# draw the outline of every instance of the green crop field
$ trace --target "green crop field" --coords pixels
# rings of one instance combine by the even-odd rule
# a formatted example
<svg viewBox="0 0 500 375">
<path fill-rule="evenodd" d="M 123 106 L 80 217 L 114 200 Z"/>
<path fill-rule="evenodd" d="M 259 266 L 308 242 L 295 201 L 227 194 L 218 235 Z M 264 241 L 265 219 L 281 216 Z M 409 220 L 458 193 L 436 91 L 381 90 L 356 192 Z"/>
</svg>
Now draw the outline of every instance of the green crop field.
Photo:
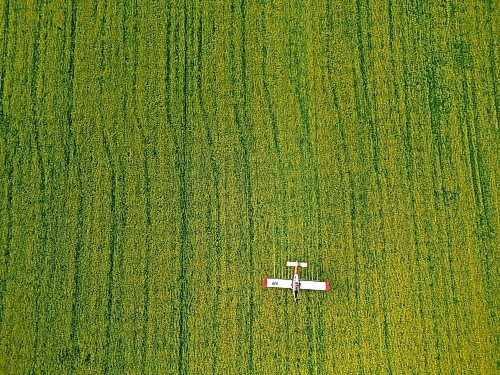
<svg viewBox="0 0 500 375">
<path fill-rule="evenodd" d="M 499 0 L 442 1 L 350 0 L 328 1 L 229 0 L 211 1 L 1 0 L 0 5 L 0 374 L 497 374 L 500 369 L 499 187 L 500 7 Z M 303 291 L 295 304 L 291 291 L 263 288 L 263 277 L 291 277 L 293 269 L 284 267 L 285 260 L 309 262 L 301 277 L 330 281 L 330 292 Z"/>
</svg>

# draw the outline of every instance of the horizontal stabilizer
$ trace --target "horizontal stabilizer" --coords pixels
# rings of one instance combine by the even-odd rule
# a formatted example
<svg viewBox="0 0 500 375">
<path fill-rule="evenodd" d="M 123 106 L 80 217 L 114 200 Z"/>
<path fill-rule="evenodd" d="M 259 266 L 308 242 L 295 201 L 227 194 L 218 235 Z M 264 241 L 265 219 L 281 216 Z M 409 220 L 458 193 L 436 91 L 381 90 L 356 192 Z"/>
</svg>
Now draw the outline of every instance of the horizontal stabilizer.
<svg viewBox="0 0 500 375">
<path fill-rule="evenodd" d="M 295 262 L 287 261 L 286 264 L 286 266 L 290 266 L 297 267 L 295 266 L 303 267 L 303 268 L 307 267 L 307 263 L 305 262 Z"/>
</svg>

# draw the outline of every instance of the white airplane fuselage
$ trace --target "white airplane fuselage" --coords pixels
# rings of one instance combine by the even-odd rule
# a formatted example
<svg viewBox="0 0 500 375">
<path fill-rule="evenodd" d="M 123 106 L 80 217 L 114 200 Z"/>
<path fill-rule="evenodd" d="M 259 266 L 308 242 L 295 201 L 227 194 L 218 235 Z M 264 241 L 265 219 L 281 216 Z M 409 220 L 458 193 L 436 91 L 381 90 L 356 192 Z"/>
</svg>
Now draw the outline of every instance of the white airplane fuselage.
<svg viewBox="0 0 500 375">
<path fill-rule="evenodd" d="M 300 283 L 298 271 L 299 267 L 297 264 L 295 267 L 293 278 L 292 281 L 292 288 L 294 297 L 294 301 L 298 301 L 298 296 L 300 288 Z"/>
</svg>

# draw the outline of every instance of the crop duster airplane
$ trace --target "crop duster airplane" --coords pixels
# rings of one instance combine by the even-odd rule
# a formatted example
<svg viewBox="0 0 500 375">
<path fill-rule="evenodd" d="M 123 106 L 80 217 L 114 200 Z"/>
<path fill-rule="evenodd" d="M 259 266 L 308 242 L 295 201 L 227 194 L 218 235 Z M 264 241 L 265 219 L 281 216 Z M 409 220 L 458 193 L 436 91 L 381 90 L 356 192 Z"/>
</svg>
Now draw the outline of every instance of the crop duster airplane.
<svg viewBox="0 0 500 375">
<path fill-rule="evenodd" d="M 294 301 L 298 301 L 299 290 L 310 290 L 329 291 L 329 285 L 328 281 L 324 282 L 314 281 L 303 281 L 299 280 L 299 267 L 307 267 L 307 263 L 303 262 L 295 262 L 287 261 L 285 266 L 291 266 L 295 267 L 294 275 L 292 280 L 282 279 L 264 279 L 264 287 L 292 289 L 293 291 Z"/>
</svg>

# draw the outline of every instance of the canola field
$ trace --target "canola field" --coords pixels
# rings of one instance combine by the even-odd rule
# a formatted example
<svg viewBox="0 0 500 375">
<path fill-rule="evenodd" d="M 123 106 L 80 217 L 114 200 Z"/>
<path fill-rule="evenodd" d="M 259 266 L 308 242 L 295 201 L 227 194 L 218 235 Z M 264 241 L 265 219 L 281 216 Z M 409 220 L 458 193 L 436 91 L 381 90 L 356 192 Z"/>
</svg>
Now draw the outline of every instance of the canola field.
<svg viewBox="0 0 500 375">
<path fill-rule="evenodd" d="M 498 241 L 500 5 L 498 1 L 429 1 L 361 0 L 318 1 L 242 0 L 201 1 L 6 0 L 0 1 L 0 374 L 493 374 L 500 370 L 499 274 Z M 303 291 L 295 304 L 290 291 L 263 289 L 264 277 L 291 277 L 292 269 L 284 267 L 285 260 L 309 262 L 301 277 L 331 282 L 330 292 Z"/>
</svg>

